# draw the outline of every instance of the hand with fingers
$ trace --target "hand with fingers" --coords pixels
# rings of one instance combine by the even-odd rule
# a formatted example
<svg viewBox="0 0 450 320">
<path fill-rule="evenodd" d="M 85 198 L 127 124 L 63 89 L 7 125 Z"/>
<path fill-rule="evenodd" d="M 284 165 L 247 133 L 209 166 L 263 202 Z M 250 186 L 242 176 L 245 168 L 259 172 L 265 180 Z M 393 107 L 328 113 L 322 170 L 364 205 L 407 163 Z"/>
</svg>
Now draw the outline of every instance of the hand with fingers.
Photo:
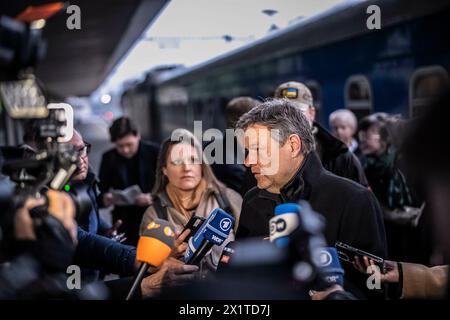
<svg viewBox="0 0 450 320">
<path fill-rule="evenodd" d="M 341 285 L 336 284 L 323 291 L 318 291 L 310 290 L 310 295 L 312 300 L 323 300 L 327 299 L 330 294 L 337 291 L 344 291 L 344 290 Z"/>
<path fill-rule="evenodd" d="M 25 201 L 24 205 L 18 208 L 14 217 L 14 235 L 17 240 L 29 240 L 31 241 L 36 240 L 36 235 L 34 230 L 33 221 L 30 215 L 29 209 L 30 210 L 35 207 L 45 205 L 45 199 L 43 198 L 35 199 L 37 198 L 29 198 Z"/>
<path fill-rule="evenodd" d="M 381 270 L 380 275 L 380 279 L 382 283 L 399 283 L 399 273 L 398 266 L 397 262 L 385 260 L 385 271 Z M 362 273 L 368 274 L 372 274 L 375 272 L 375 268 L 369 268 L 372 266 L 376 266 L 375 262 L 366 256 L 362 258 L 355 256 L 353 263 L 353 267 Z"/>
<path fill-rule="evenodd" d="M 135 205 L 142 207 L 147 207 L 151 205 L 152 203 L 152 199 L 150 193 L 140 193 L 135 199 Z"/>
<path fill-rule="evenodd" d="M 108 192 L 103 195 L 103 203 L 105 207 L 108 207 L 114 205 L 114 197 L 112 193 L 110 192 Z"/>
<path fill-rule="evenodd" d="M 185 240 L 189 235 L 191 231 L 190 229 L 186 229 L 183 233 L 179 234 L 177 234 L 177 236 L 175 240 L 174 247 L 171 254 L 171 257 L 178 259 L 184 256 L 187 248 L 187 243 L 184 242 Z"/>
<path fill-rule="evenodd" d="M 118 219 L 111 228 L 107 229 L 104 234 L 105 237 L 112 238 L 116 237 L 118 233 L 118 229 L 120 228 L 123 223 L 123 221 L 119 219 Z"/>
<path fill-rule="evenodd" d="M 173 258 L 168 258 L 163 264 L 158 271 L 142 280 L 141 287 L 142 296 L 144 299 L 149 298 L 159 293 L 162 287 L 167 286 L 172 286 L 181 285 L 195 278 L 195 273 L 199 270 L 198 266 L 187 265 L 182 262 L 178 260 Z"/>
</svg>

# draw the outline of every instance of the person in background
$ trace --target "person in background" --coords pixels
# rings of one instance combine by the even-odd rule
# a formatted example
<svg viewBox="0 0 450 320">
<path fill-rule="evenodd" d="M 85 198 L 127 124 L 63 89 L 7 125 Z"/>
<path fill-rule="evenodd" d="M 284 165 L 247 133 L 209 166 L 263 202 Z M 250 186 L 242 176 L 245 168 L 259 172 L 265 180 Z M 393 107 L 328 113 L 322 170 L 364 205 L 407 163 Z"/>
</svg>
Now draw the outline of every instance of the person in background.
<svg viewBox="0 0 450 320">
<path fill-rule="evenodd" d="M 158 158 L 155 184 L 152 195 L 153 199 L 152 204 L 144 213 L 140 229 L 141 233 L 151 221 L 157 218 L 161 218 L 170 221 L 180 233 L 192 216 L 208 217 L 212 210 L 219 207 L 235 217 L 234 231 L 237 229 L 242 201 L 240 195 L 217 180 L 202 154 L 201 145 L 188 130 L 176 130 L 184 139 L 177 140 L 169 138 L 163 142 Z M 221 247 L 216 246 L 212 249 L 212 253 L 206 259 L 207 266 L 211 269 L 216 269 L 224 246 L 230 241 L 235 240 L 233 231 Z"/>
<path fill-rule="evenodd" d="M 104 153 L 102 157 L 99 176 L 100 182 L 99 186 L 102 196 L 103 205 L 107 207 L 114 206 L 112 213 L 114 222 L 121 220 L 123 223 L 118 231 L 125 234 L 127 239 L 124 243 L 136 246 L 139 235 L 139 226 L 142 219 L 142 215 L 147 207 L 151 204 L 150 192 L 154 185 L 158 148 L 155 144 L 148 142 L 142 141 L 138 129 L 130 119 L 126 117 L 122 117 L 115 120 L 110 127 L 110 134 L 111 140 L 114 144 L 114 148 Z M 134 200 L 134 203 L 124 205 L 117 202 L 111 190 L 122 190 L 133 186 L 138 186 L 141 192 Z"/>
<path fill-rule="evenodd" d="M 419 196 L 415 193 L 405 175 L 399 166 L 399 155 L 398 148 L 392 142 L 394 138 L 392 133 L 397 131 L 391 129 L 396 123 L 396 118 L 383 113 L 375 113 L 364 118 L 360 121 L 359 130 L 360 149 L 363 155 L 361 159 L 370 187 L 382 206 L 388 246 L 389 258 L 395 260 L 404 261 L 427 262 L 418 257 L 417 251 L 428 251 L 424 249 L 418 250 L 423 244 L 419 244 L 420 235 L 417 228 L 423 213 L 423 205 Z"/>
<path fill-rule="evenodd" d="M 349 149 L 353 153 L 358 156 L 356 153 L 358 149 L 358 143 L 354 137 L 357 131 L 357 121 L 356 117 L 353 112 L 347 109 L 338 109 L 330 114 L 329 119 L 329 125 L 331 129 L 332 134 L 346 144 Z"/>
<path fill-rule="evenodd" d="M 316 110 L 314 106 L 312 94 L 308 87 L 302 83 L 293 81 L 289 81 L 278 86 L 274 95 L 275 98 L 286 98 L 293 101 L 298 108 L 304 113 L 312 129 L 314 135 L 317 155 L 318 154 L 324 168 L 339 176 L 352 180 L 364 186 L 368 185 L 364 172 L 358 159 L 349 149 L 346 144 L 335 137 L 318 123 L 315 121 L 316 115 Z"/>
<path fill-rule="evenodd" d="M 241 149 L 237 147 L 238 142 L 234 135 L 228 138 L 226 133 L 223 142 L 223 163 L 212 163 L 211 167 L 216 177 L 228 187 L 234 190 L 244 196 L 245 192 L 249 189 L 254 186 L 254 179 L 250 172 L 247 172 L 251 179 L 247 179 L 246 169 L 243 163 L 238 163 L 239 158 L 244 159 L 243 154 L 240 158 L 238 154 Z M 233 98 L 225 107 L 226 129 L 234 129 L 237 121 L 244 114 L 260 103 L 258 100 L 245 96 Z M 233 138 L 234 140 L 233 148 L 230 148 L 226 145 L 230 143 L 229 139 Z M 250 187 L 246 186 L 247 182 L 251 184 Z"/>
</svg>

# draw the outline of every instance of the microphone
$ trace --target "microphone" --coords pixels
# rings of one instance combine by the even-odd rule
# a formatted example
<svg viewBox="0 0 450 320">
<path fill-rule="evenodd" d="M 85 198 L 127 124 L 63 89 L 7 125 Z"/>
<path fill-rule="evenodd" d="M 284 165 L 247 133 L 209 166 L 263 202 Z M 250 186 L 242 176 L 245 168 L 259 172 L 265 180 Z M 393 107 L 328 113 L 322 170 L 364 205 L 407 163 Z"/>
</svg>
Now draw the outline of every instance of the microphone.
<svg viewBox="0 0 450 320">
<path fill-rule="evenodd" d="M 160 219 L 155 219 L 154 221 L 150 222 L 144 231 L 138 242 L 137 248 L 136 259 L 142 263 L 136 276 L 132 286 L 125 300 L 130 300 L 134 295 L 144 276 L 150 266 L 159 267 L 167 258 L 170 254 L 174 246 L 175 234 L 171 225 L 168 221 Z"/>
<path fill-rule="evenodd" d="M 217 267 L 217 272 L 221 271 L 221 270 L 225 269 L 230 262 L 230 260 L 235 251 L 236 242 L 234 241 L 230 241 L 224 248 Z"/>
<path fill-rule="evenodd" d="M 186 264 L 199 265 L 201 261 L 209 250 L 211 249 L 213 245 L 221 245 L 228 237 L 234 224 L 235 219 L 229 214 L 219 208 L 215 208 L 210 214 L 206 220 L 197 231 L 194 236 L 189 239 L 188 243 L 188 247 L 185 254 L 185 260 Z"/>
<path fill-rule="evenodd" d="M 283 204 L 277 205 L 274 212 L 275 216 L 271 218 L 269 222 L 270 236 L 270 242 L 273 242 L 276 246 L 281 248 L 286 247 L 289 243 L 291 233 L 299 226 L 300 221 L 299 217 L 300 211 L 300 206 L 296 204 L 290 203 Z"/>
<path fill-rule="evenodd" d="M 320 249 L 315 257 L 319 275 L 318 280 L 314 286 L 316 291 L 321 291 L 336 284 L 342 286 L 344 285 L 344 271 L 341 266 L 336 248 L 332 247 L 325 247 Z"/>
</svg>

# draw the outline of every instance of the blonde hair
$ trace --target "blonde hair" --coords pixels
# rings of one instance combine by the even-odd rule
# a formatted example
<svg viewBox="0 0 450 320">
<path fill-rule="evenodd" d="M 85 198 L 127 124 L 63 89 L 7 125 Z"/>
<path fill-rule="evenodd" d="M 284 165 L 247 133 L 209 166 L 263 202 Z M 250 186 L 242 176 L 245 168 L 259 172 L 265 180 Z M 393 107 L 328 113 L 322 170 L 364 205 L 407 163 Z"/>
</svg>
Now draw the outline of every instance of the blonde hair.
<svg viewBox="0 0 450 320">
<path fill-rule="evenodd" d="M 171 137 L 165 140 L 161 145 L 158 156 L 155 182 L 152 194 L 155 195 L 164 191 L 169 181 L 163 172 L 163 169 L 166 165 L 170 150 L 172 146 L 182 143 L 189 144 L 194 147 L 201 161 L 202 171 L 202 175 L 208 186 L 212 186 L 217 191 L 221 193 L 225 192 L 226 187 L 217 179 L 208 163 L 207 162 L 200 143 L 196 137 L 189 131 L 184 129 L 177 129 L 172 133 Z"/>
</svg>

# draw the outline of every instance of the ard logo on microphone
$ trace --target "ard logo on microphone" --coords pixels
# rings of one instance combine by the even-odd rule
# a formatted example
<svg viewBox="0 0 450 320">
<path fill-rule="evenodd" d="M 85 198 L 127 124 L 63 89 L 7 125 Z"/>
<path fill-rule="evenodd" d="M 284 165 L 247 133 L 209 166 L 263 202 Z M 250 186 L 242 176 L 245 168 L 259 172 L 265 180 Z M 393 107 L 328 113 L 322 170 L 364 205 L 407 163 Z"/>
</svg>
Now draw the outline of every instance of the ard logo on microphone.
<svg viewBox="0 0 450 320">
<path fill-rule="evenodd" d="M 277 219 L 279 220 L 273 221 L 271 222 L 270 227 L 270 234 L 272 235 L 276 233 L 277 232 L 282 232 L 286 229 L 287 225 L 286 226 L 286 221 L 282 219 Z"/>
<path fill-rule="evenodd" d="M 231 227 L 232 223 L 230 219 L 229 218 L 225 218 L 220 221 L 220 226 L 221 230 L 225 232 L 229 230 Z"/>
<path fill-rule="evenodd" d="M 319 262 L 320 266 L 325 267 L 329 266 L 332 262 L 332 257 L 330 253 L 328 251 L 324 250 L 320 252 L 319 258 Z"/>
</svg>

